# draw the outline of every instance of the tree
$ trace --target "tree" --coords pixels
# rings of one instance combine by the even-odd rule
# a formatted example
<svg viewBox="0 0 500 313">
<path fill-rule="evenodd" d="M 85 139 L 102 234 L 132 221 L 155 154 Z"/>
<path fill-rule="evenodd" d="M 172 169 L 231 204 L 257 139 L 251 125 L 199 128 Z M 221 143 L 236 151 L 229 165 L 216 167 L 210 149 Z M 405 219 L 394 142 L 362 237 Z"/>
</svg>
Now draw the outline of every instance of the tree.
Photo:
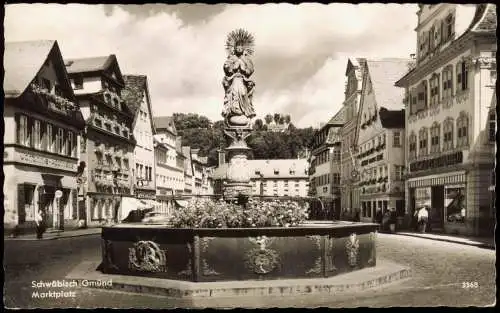
<svg viewBox="0 0 500 313">
<path fill-rule="evenodd" d="M 291 116 L 288 114 L 287 114 L 284 119 L 285 119 L 285 123 L 288 124 L 291 122 Z"/>
<path fill-rule="evenodd" d="M 255 130 L 261 130 L 263 126 L 263 121 L 260 119 L 256 119 L 254 123 Z"/>
<path fill-rule="evenodd" d="M 275 124 L 278 124 L 280 118 L 280 114 L 279 113 L 275 113 L 274 116 L 274 120 Z"/>
<path fill-rule="evenodd" d="M 267 114 L 265 117 L 265 121 L 268 126 L 273 120 L 273 116 L 271 114 Z"/>
</svg>

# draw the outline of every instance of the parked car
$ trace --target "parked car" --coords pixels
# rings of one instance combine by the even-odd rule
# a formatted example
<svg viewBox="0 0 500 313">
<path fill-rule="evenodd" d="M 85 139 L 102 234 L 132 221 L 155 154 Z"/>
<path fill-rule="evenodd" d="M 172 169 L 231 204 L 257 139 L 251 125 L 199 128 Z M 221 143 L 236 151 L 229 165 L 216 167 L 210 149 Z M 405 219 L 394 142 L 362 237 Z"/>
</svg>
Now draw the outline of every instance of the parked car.
<svg viewBox="0 0 500 313">
<path fill-rule="evenodd" d="M 146 213 L 145 217 L 142 220 L 143 223 L 150 224 L 168 224 L 170 219 L 170 216 L 164 213 L 158 212 L 148 212 L 150 213 Z"/>
</svg>

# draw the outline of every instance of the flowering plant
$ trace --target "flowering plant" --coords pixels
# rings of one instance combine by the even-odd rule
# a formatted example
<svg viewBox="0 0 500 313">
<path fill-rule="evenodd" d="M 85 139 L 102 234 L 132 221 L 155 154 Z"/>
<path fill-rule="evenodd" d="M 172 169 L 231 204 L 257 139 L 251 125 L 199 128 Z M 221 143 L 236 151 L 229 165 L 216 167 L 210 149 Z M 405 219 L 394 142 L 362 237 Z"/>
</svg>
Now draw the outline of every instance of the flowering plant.
<svg viewBox="0 0 500 313">
<path fill-rule="evenodd" d="M 169 222 L 176 228 L 234 228 L 267 227 L 283 227 L 298 226 L 308 217 L 307 208 L 293 201 L 259 201 L 250 199 L 244 207 L 234 203 L 228 203 L 222 200 L 214 201 L 207 199 L 193 198 L 185 207 L 175 210 Z"/>
</svg>

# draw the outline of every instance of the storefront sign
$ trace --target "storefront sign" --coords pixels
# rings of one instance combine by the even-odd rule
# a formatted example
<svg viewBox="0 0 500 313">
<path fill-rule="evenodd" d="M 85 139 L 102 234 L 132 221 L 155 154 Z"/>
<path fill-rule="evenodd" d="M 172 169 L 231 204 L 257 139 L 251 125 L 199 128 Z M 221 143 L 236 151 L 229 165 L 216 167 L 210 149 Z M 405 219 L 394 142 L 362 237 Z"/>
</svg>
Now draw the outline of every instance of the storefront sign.
<svg viewBox="0 0 500 313">
<path fill-rule="evenodd" d="M 77 161 L 72 161 L 70 162 L 60 159 L 53 158 L 45 156 L 33 151 L 22 151 L 16 150 L 16 161 L 18 162 L 36 166 L 46 167 L 63 170 L 70 171 L 77 171 Z"/>
<path fill-rule="evenodd" d="M 141 199 L 155 199 L 156 195 L 155 191 L 150 192 L 138 191 L 136 189 L 136 198 Z"/>
<path fill-rule="evenodd" d="M 425 160 L 417 161 L 410 164 L 410 171 L 413 172 L 444 167 L 452 165 L 459 164 L 463 162 L 463 153 L 464 152 L 460 151 L 455 153 L 439 156 L 440 157 Z"/>
</svg>

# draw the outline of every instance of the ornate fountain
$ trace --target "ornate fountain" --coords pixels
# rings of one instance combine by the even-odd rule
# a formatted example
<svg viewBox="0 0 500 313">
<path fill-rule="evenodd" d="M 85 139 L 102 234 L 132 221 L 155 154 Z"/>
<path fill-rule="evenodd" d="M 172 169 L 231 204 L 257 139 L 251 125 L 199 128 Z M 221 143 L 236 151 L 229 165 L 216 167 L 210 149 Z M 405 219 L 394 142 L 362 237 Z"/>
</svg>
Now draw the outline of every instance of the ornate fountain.
<svg viewBox="0 0 500 313">
<path fill-rule="evenodd" d="M 213 228 L 204 225 L 169 227 L 165 225 L 121 224 L 102 228 L 102 261 L 98 269 L 103 273 L 146 277 L 162 279 L 163 285 L 172 280 L 191 282 L 240 281 L 245 280 L 272 280 L 288 278 L 326 278 L 376 265 L 375 243 L 378 224 L 341 222 L 326 222 L 321 223 L 300 223 L 291 227 L 270 226 L 246 227 L 242 226 Z M 244 140 L 252 133 L 251 121 L 255 114 L 251 98 L 256 85 L 250 78 L 253 72 L 253 65 L 250 57 L 253 52 L 253 36 L 241 29 L 228 34 L 226 45 L 229 54 L 224 65 L 225 76 L 223 82 L 225 93 L 223 115 L 225 123 L 225 134 L 233 140 L 227 149 L 230 158 L 227 175 L 229 180 L 224 192 L 225 199 L 233 199 L 242 195 L 249 196 L 251 191 L 250 176 L 246 163 L 250 149 Z M 281 205 L 288 205 L 283 215 L 293 207 L 285 202 L 275 202 Z M 240 209 L 257 211 L 263 204 L 256 208 L 250 209 L 246 206 Z M 236 205 L 230 201 L 224 205 Z M 270 211 L 261 215 L 272 214 Z"/>
<path fill-rule="evenodd" d="M 255 84 L 250 78 L 254 71 L 254 67 L 251 58 L 253 54 L 254 39 L 252 35 L 245 30 L 239 29 L 231 32 L 227 37 L 226 44 L 226 48 L 228 55 L 223 67 L 225 75 L 222 82 L 225 93 L 223 110 L 222 115 L 224 119 L 224 132 L 231 140 L 231 144 L 226 149 L 229 161 L 227 172 L 227 182 L 223 191 L 225 199 L 234 199 L 240 196 L 250 196 L 251 192 L 250 175 L 247 164 L 248 153 L 251 149 L 247 146 L 246 139 L 252 133 L 252 118 L 256 116 L 252 101 Z"/>
</svg>

